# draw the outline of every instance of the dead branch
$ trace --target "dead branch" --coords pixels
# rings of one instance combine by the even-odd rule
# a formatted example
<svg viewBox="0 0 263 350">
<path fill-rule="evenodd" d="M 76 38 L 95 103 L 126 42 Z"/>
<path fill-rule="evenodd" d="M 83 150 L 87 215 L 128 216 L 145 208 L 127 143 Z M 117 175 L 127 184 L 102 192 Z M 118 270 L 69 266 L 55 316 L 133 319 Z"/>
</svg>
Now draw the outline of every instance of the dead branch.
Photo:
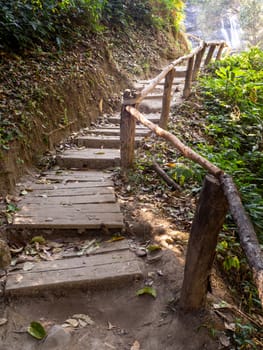
<svg viewBox="0 0 263 350">
<path fill-rule="evenodd" d="M 166 183 L 174 189 L 180 191 L 181 191 L 181 187 L 172 179 L 168 176 L 164 170 L 154 161 L 152 165 L 153 169 L 161 176 Z"/>
<path fill-rule="evenodd" d="M 126 106 L 126 110 L 140 122 L 154 132 L 159 136 L 164 138 L 172 143 L 186 158 L 190 159 L 199 164 L 208 171 L 212 174 L 217 177 L 224 172 L 222 170 L 211 163 L 206 159 L 198 154 L 190 148 L 182 143 L 176 136 L 165 130 L 156 125 L 148 120 L 135 108 L 130 106 Z"/>
</svg>

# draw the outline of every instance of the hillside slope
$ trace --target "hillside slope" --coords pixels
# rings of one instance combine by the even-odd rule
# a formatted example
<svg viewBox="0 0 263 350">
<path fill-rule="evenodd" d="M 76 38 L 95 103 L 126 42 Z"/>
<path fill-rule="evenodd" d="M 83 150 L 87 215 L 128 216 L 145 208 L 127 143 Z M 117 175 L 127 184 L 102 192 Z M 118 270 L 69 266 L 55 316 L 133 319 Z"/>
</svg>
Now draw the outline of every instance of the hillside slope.
<svg viewBox="0 0 263 350">
<path fill-rule="evenodd" d="M 120 28 L 109 28 L 102 33 L 82 35 L 71 47 L 59 52 L 55 50 L 35 52 L 26 51 L 21 55 L 1 52 L 0 61 L 0 75 L 1 79 L 0 88 L 1 101 L 0 110 L 1 115 L 0 124 L 0 193 L 4 194 L 12 190 L 16 181 L 26 168 L 39 164 L 42 155 L 48 150 L 52 150 L 57 143 L 71 132 L 88 125 L 100 115 L 116 108 L 120 101 L 120 92 L 131 85 L 136 76 L 149 76 L 169 61 L 181 55 L 186 49 L 186 42 L 182 34 L 175 35 L 170 31 L 158 30 L 150 26 L 142 25 L 140 26 L 131 26 L 128 34 Z"/>
</svg>

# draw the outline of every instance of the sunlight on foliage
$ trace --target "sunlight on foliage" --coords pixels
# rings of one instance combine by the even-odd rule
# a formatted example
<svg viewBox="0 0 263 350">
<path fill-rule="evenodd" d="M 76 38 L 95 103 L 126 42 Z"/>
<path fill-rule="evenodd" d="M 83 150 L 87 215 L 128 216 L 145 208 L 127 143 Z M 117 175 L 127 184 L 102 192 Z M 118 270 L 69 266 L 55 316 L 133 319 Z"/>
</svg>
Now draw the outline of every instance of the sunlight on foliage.
<svg viewBox="0 0 263 350">
<path fill-rule="evenodd" d="M 245 52 L 239 55 L 232 56 L 210 67 L 210 72 L 200 80 L 201 87 L 204 95 L 207 112 L 208 110 L 206 132 L 213 141 L 210 145 L 202 144 L 198 144 L 198 151 L 212 162 L 228 173 L 232 175 L 239 189 L 245 206 L 250 215 L 258 234 L 260 241 L 263 242 L 263 151 L 263 52 L 257 48 L 253 48 L 249 52 Z"/>
</svg>

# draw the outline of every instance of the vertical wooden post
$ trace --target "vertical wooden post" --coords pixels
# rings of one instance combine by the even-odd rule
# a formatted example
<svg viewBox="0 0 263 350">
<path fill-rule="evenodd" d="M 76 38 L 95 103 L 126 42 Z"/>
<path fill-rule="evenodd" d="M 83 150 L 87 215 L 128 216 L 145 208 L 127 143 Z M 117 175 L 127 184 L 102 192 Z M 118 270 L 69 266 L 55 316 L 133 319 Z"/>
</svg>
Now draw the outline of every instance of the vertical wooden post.
<svg viewBox="0 0 263 350">
<path fill-rule="evenodd" d="M 224 222 L 225 216 L 227 212 L 227 201 L 219 181 L 211 175 L 207 175 L 204 182 L 191 230 L 187 252 L 183 283 L 180 300 L 180 306 L 183 311 L 196 311 L 205 306 L 208 281 L 214 258 L 218 235 L 221 228 Z"/>
<path fill-rule="evenodd" d="M 172 95 L 171 96 L 173 80 L 176 74 L 175 69 L 171 69 L 167 74 L 165 78 L 164 90 L 163 94 L 162 103 L 162 110 L 160 119 L 159 126 L 166 130 L 167 128 L 168 121 L 170 110 L 171 101 Z"/>
<path fill-rule="evenodd" d="M 189 96 L 191 92 L 192 82 L 193 72 L 194 56 L 193 56 L 188 59 L 187 71 L 186 72 L 185 83 L 183 93 L 183 97 L 185 98 L 189 97 Z"/>
<path fill-rule="evenodd" d="M 211 60 L 213 55 L 216 48 L 216 44 L 211 44 L 209 49 L 205 60 L 204 65 L 205 66 L 209 64 Z"/>
<path fill-rule="evenodd" d="M 200 69 L 203 57 L 206 49 L 206 45 L 204 43 L 204 47 L 197 53 L 195 60 L 193 72 L 193 80 L 195 80 Z"/>
<path fill-rule="evenodd" d="M 136 106 L 132 102 L 135 96 L 130 90 L 125 90 L 123 97 L 123 102 L 121 110 L 120 131 L 120 160 L 121 172 L 124 176 L 128 169 L 132 168 L 134 160 L 134 154 L 135 134 L 135 130 L 136 122 L 134 117 L 126 110 L 126 106 L 129 105 Z"/>
<path fill-rule="evenodd" d="M 222 42 L 219 46 L 218 51 L 216 56 L 216 60 L 220 60 L 222 55 L 223 50 L 225 46 L 224 42 L 223 44 Z"/>
</svg>

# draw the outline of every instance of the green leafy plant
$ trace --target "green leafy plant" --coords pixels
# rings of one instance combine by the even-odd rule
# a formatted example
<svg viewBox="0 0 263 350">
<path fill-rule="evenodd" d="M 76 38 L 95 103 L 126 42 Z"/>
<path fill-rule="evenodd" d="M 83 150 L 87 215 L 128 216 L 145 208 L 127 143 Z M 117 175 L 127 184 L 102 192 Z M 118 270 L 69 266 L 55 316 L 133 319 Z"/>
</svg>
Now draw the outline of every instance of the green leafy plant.
<svg viewBox="0 0 263 350">
<path fill-rule="evenodd" d="M 157 293 L 155 289 L 151 287 L 147 286 L 141 289 L 136 292 L 136 295 L 139 296 L 147 294 L 155 298 L 157 297 Z"/>
<path fill-rule="evenodd" d="M 255 337 L 258 330 L 252 324 L 248 323 L 243 323 L 242 320 L 238 319 L 235 322 L 235 330 L 233 333 L 229 332 L 233 343 L 234 343 L 235 347 L 237 350 L 250 349 L 258 349 L 257 345 L 257 341 Z"/>
<path fill-rule="evenodd" d="M 39 340 L 41 340 L 46 337 L 46 332 L 43 326 L 38 322 L 33 321 L 28 328 L 27 331 L 31 336 Z"/>
<path fill-rule="evenodd" d="M 202 91 L 204 98 L 205 107 L 208 112 L 206 128 L 206 132 L 212 141 L 208 144 L 198 144 L 197 147 L 199 152 L 227 172 L 232 175 L 239 189 L 245 206 L 254 224 L 261 242 L 263 242 L 263 190 L 262 186 L 263 176 L 263 85 L 263 52 L 257 48 L 252 48 L 251 50 L 236 56 L 232 56 L 210 67 L 208 74 L 200 80 Z"/>
<path fill-rule="evenodd" d="M 91 31 L 97 32 L 101 29 L 100 20 L 105 1 L 85 0 L 18 0 L 8 1 L 0 0 L 0 34 L 1 42 L 0 47 L 10 49 L 24 49 L 38 46 L 42 47 L 46 47 L 49 43 L 61 48 L 64 39 L 72 30 L 73 25 L 77 26 L 85 22 L 86 24 L 86 31 L 88 27 Z"/>
</svg>

